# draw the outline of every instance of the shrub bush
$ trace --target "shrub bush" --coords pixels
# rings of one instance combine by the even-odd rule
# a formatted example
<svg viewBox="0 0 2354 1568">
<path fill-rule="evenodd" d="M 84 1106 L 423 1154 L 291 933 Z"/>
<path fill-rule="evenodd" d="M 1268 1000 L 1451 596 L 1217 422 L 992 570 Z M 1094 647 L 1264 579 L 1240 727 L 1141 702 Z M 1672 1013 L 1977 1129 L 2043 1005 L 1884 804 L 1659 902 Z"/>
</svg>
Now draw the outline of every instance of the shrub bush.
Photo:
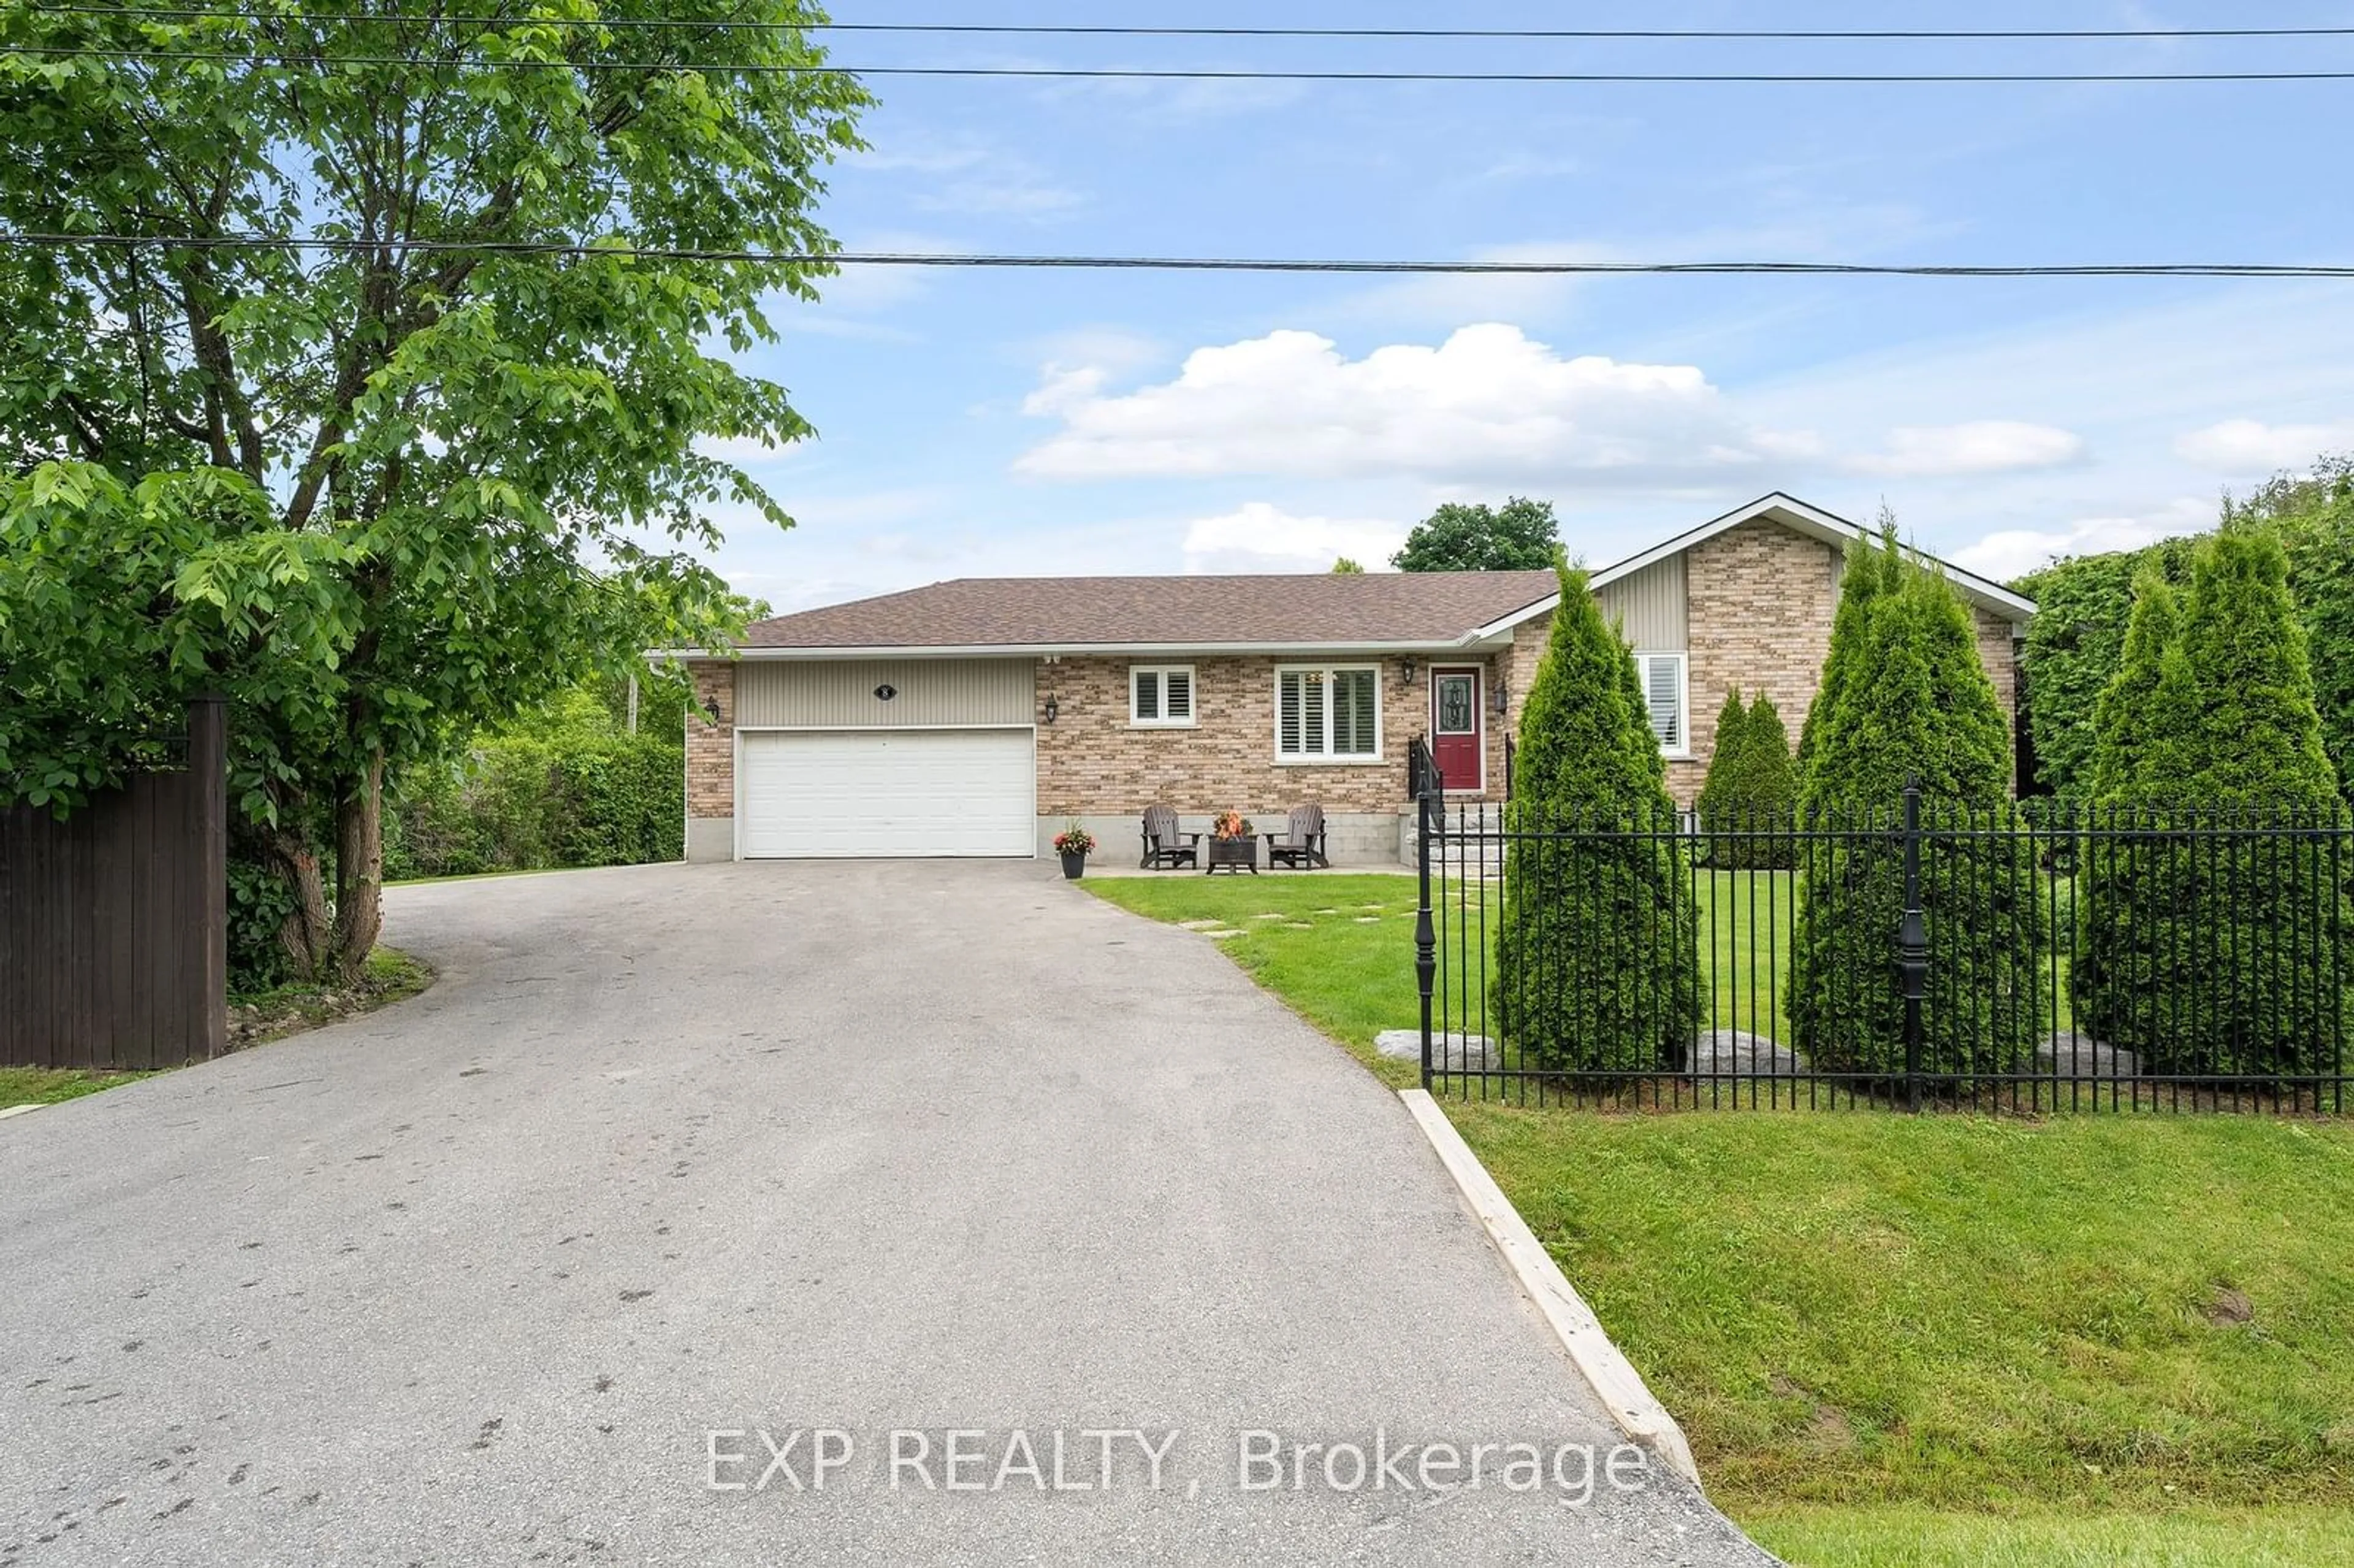
<svg viewBox="0 0 2354 1568">
<path fill-rule="evenodd" d="M 2349 1022 L 2346 983 L 2354 913 L 2314 841 L 2254 835 L 2256 826 L 2314 826 L 2342 819 L 2315 698 L 2305 634 L 2289 592 L 2285 553 L 2270 530 L 2232 525 L 2200 548 L 2183 602 L 2155 577 L 2142 581 L 2120 668 L 2098 706 L 2095 821 L 2143 831 L 2094 839 L 2082 873 L 2078 954 L 2070 980 L 2079 1026 L 2100 1041 L 2137 1051 L 2146 1072 L 2264 1078 L 2328 1069 Z"/>
<path fill-rule="evenodd" d="M 633 863 L 676 859 L 683 853 L 683 753 L 681 741 L 664 735 L 622 733 L 592 694 L 577 694 L 516 732 L 480 737 L 463 755 L 398 780 L 387 807 L 386 877 L 467 874 L 490 871 Z"/>
<path fill-rule="evenodd" d="M 280 934 L 295 908 L 294 894 L 260 858 L 239 854 L 234 846 L 228 861 L 227 929 L 228 989 L 234 996 L 266 991 L 285 982 L 291 976 L 292 961 Z"/>
<path fill-rule="evenodd" d="M 1861 540 L 1851 549 L 1846 581 L 1872 585 L 1861 613 L 1842 604 L 1827 663 L 1855 673 L 1818 701 L 1808 726 L 1817 739 L 1803 781 L 1800 810 L 1810 825 L 1836 834 L 1814 844 L 1798 895 L 1787 1002 L 1796 1047 L 1817 1070 L 1892 1079 L 1908 1067 L 1901 981 L 1894 959 L 1903 902 L 1903 853 L 1895 829 L 1907 780 L 1918 779 L 1925 798 L 1922 885 L 1932 977 L 1939 994 L 1967 1001 L 1925 1009 L 1922 1068 L 1966 1076 L 2020 1070 L 2039 1033 L 2042 936 L 2036 871 L 2009 801 L 2009 749 L 2007 720 L 1978 656 L 1969 609 L 1944 577 L 1905 554 L 1885 529 L 1879 545 Z"/>
<path fill-rule="evenodd" d="M 1702 1014 L 1696 918 L 1659 744 L 1650 727 L 1631 652 L 1604 620 L 1581 571 L 1564 568 L 1562 599 L 1520 723 L 1514 800 L 1506 807 L 1511 828 L 1532 835 L 1510 842 L 1491 1005 L 1507 1043 L 1528 1067 L 1583 1074 L 1638 1073 L 1680 1068 L 1687 1059 Z M 1630 828 L 1649 836 L 1550 836 L 1548 831 Z"/>
</svg>

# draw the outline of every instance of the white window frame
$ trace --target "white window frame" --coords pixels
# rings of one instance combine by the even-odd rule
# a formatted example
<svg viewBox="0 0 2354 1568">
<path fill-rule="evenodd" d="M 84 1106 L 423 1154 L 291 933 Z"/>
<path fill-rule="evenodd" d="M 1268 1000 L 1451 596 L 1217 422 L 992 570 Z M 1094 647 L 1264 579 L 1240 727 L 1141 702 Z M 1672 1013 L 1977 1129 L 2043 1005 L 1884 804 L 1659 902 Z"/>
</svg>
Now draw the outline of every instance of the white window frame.
<svg viewBox="0 0 2354 1568">
<path fill-rule="evenodd" d="M 1639 651 L 1633 652 L 1644 697 L 1647 724 L 1653 724 L 1649 709 L 1650 679 L 1653 660 L 1673 660 L 1676 668 L 1679 711 L 1681 717 L 1679 745 L 1671 746 L 1660 741 L 1662 756 L 1670 760 L 1690 760 L 1693 755 L 1691 747 L 1691 713 L 1690 696 L 1688 652 L 1672 650 Z"/>
<path fill-rule="evenodd" d="M 1181 728 L 1196 726 L 1198 713 L 1198 682 L 1193 664 L 1132 664 L 1129 668 L 1130 726 L 1143 728 Z M 1137 698 L 1139 676 L 1151 674 L 1157 678 L 1158 705 L 1162 716 L 1151 718 L 1139 717 Z M 1173 673 L 1182 674 L 1186 680 L 1189 696 L 1187 715 L 1182 718 L 1168 718 L 1168 677 Z"/>
<path fill-rule="evenodd" d="M 1271 705 L 1275 761 L 1278 766 L 1381 766 L 1384 756 L 1384 708 L 1381 667 L 1374 662 L 1278 664 L 1275 669 Z M 1283 679 L 1288 674 L 1323 674 L 1324 736 L 1328 750 L 1323 753 L 1288 753 L 1283 749 L 1281 701 Z M 1371 675 L 1373 685 L 1373 741 L 1372 753 L 1334 755 L 1329 750 L 1333 734 L 1332 694 L 1336 687 L 1334 675 L 1362 673 Z"/>
</svg>

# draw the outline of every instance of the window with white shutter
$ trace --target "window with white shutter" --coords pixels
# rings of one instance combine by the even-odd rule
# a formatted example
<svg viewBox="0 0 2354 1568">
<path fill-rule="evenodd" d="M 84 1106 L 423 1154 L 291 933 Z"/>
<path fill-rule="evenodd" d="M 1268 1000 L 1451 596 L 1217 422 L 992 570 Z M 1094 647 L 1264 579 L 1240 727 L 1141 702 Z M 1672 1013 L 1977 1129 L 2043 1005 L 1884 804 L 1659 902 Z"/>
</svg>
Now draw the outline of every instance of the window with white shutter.
<svg viewBox="0 0 2354 1568">
<path fill-rule="evenodd" d="M 1194 676 L 1193 666 L 1131 666 L 1131 725 L 1139 726 L 1171 727 L 1191 726 L 1195 723 Z"/>
<path fill-rule="evenodd" d="M 1686 655 L 1679 652 L 1636 653 L 1650 726 L 1664 753 L 1673 757 L 1689 756 L 1687 705 Z"/>
<path fill-rule="evenodd" d="M 1381 756 L 1379 670 L 1373 666 L 1281 667 L 1276 673 L 1276 738 L 1278 762 L 1343 762 L 1377 760 Z"/>
</svg>

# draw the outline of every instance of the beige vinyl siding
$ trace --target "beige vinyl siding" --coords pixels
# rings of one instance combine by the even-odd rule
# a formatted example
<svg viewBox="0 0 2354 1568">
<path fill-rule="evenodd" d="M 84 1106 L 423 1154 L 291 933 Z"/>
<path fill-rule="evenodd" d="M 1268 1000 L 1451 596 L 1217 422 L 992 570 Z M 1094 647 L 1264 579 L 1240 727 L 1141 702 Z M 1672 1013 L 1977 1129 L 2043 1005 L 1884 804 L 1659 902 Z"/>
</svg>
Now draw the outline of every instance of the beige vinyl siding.
<svg viewBox="0 0 2354 1568">
<path fill-rule="evenodd" d="M 876 729 L 952 726 L 1026 726 L 1034 723 L 1034 662 L 1027 659 L 935 660 L 745 661 L 737 669 L 736 724 L 740 727 Z M 889 701 L 878 699 L 875 690 L 886 684 L 896 692 Z"/>
<path fill-rule="evenodd" d="M 1641 651 L 1681 652 L 1689 648 L 1685 556 L 1680 552 L 1596 591 L 1596 598 L 1606 620 L 1618 623 L 1629 645 Z"/>
</svg>

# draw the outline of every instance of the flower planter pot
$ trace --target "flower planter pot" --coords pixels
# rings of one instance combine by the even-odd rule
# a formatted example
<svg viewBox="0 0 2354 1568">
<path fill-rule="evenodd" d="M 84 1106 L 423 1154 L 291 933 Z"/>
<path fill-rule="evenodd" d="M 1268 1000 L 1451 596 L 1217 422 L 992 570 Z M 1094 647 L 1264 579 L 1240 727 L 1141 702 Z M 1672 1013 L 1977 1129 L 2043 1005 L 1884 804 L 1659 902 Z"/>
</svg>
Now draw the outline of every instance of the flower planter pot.
<svg viewBox="0 0 2354 1568">
<path fill-rule="evenodd" d="M 1062 851 L 1059 854 L 1063 874 L 1066 879 L 1076 880 L 1082 877 L 1086 862 L 1085 852 Z"/>
</svg>

